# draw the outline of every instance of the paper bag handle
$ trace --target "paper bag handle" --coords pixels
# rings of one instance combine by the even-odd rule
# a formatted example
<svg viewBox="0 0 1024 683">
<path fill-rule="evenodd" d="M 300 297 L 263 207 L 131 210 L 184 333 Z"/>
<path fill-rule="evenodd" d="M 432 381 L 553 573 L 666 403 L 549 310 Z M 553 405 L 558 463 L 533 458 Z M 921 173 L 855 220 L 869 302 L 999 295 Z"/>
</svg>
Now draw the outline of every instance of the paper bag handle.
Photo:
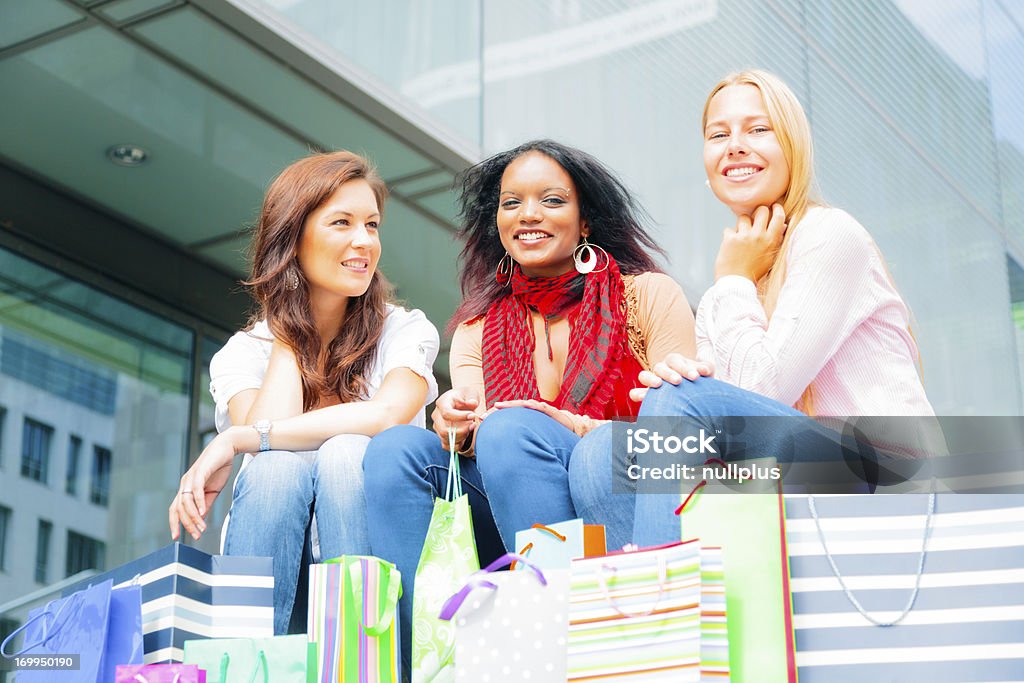
<svg viewBox="0 0 1024 683">
<path fill-rule="evenodd" d="M 138 681 L 138 683 L 149 683 L 148 679 L 140 673 L 136 673 L 134 677 L 133 677 L 135 681 Z M 175 673 L 175 675 L 171 682 L 172 683 L 179 683 L 181 673 L 180 671 Z M 222 679 L 223 682 L 223 676 Z"/>
<path fill-rule="evenodd" d="M 659 590 L 657 598 L 653 606 L 648 611 L 632 613 L 625 611 L 616 604 L 609 590 L 604 570 L 618 571 L 614 566 L 604 564 L 600 565 L 596 574 L 604 598 L 615 611 L 622 616 L 627 617 L 643 617 L 651 615 L 656 610 L 664 595 L 667 581 L 667 565 L 664 556 L 658 554 L 657 561 Z"/>
<path fill-rule="evenodd" d="M 263 679 L 264 683 L 269 683 L 269 666 L 264 649 L 258 650 L 256 665 L 250 678 L 250 683 L 255 683 L 258 673 L 262 667 L 264 674 Z M 227 673 L 230 660 L 230 656 L 228 652 L 224 652 L 221 659 L 219 675 L 219 683 L 225 683 L 227 679 Z M 175 681 L 180 677 L 180 673 L 176 676 Z"/>
<path fill-rule="evenodd" d="M 455 443 L 456 431 L 454 427 L 449 427 L 448 432 L 448 440 L 450 453 L 448 475 L 446 488 L 445 499 L 450 501 L 455 500 L 463 495 L 460 472 L 459 460 L 459 456 L 457 452 Z"/>
<path fill-rule="evenodd" d="M 82 599 L 82 593 L 78 592 L 67 598 L 55 614 L 50 610 L 56 600 L 50 601 L 42 611 L 28 620 L 8 635 L 0 644 L 0 655 L 8 659 L 16 657 L 44 644 L 53 637 L 59 633 L 68 620 L 67 618 L 48 634 L 45 622 L 44 625 L 42 639 L 38 641 L 24 646 L 20 651 L 8 654 L 5 649 L 16 636 L 37 621 L 47 616 L 52 616 L 51 626 L 58 622 L 59 618 L 73 601 Z"/>
<path fill-rule="evenodd" d="M 381 613 L 377 616 L 375 624 L 368 624 L 361 620 L 363 630 L 367 635 L 375 637 L 381 636 L 390 629 L 397 610 L 401 591 L 401 574 L 397 569 L 387 563 L 381 562 L 382 567 L 386 570 L 385 589 L 386 597 L 381 607 Z M 357 604 L 362 606 L 364 602 L 362 574 L 362 560 L 352 562 L 349 566 L 349 578 L 354 589 Z"/>
</svg>

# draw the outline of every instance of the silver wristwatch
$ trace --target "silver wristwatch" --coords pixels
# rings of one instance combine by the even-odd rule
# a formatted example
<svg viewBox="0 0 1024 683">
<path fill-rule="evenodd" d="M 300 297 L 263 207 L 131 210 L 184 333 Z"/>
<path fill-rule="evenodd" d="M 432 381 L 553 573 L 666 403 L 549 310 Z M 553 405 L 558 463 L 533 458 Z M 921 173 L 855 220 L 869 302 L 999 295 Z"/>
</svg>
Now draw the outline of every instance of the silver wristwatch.
<svg viewBox="0 0 1024 683">
<path fill-rule="evenodd" d="M 270 420 L 266 419 L 262 419 L 257 421 L 253 424 L 253 428 L 259 433 L 259 452 L 269 451 L 271 447 L 270 444 L 269 436 L 272 424 Z"/>
</svg>

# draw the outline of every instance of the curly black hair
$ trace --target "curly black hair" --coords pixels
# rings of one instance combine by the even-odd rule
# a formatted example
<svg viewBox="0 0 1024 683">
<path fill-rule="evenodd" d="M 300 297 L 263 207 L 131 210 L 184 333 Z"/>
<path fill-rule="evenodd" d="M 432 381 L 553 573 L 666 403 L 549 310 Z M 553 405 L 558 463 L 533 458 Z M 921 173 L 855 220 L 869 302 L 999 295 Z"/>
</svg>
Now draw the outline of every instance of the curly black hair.
<svg viewBox="0 0 1024 683">
<path fill-rule="evenodd" d="M 542 153 L 558 163 L 572 178 L 579 197 L 580 215 L 590 229 L 588 240 L 604 249 L 615 258 L 623 275 L 662 271 L 649 252 L 664 256 L 665 252 L 655 243 L 644 226 L 648 215 L 621 181 L 600 161 L 583 151 L 548 139 L 526 142 L 511 150 L 499 153 L 467 169 L 456 182 L 461 188 L 459 200 L 461 225 L 458 236 L 467 242 L 460 255 L 461 270 L 460 281 L 463 299 L 448 326 L 449 332 L 463 322 L 485 314 L 490 305 L 509 292 L 495 280 L 495 269 L 505 253 L 496 225 L 501 180 L 506 167 L 518 157 L 531 152 Z"/>
</svg>

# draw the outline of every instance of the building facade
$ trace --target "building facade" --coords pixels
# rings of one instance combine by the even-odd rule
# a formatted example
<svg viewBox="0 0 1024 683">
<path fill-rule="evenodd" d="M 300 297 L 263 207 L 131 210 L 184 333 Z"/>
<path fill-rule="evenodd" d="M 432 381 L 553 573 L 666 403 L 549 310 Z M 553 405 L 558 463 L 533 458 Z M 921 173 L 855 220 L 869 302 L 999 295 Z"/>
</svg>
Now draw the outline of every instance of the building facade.
<svg viewBox="0 0 1024 683">
<path fill-rule="evenodd" d="M 1024 344 L 1024 96 L 1017 82 L 1024 63 L 1024 5 L 1010 0 L 580 0 L 0 0 L 0 89 L 9 95 L 0 109 L 0 631 L 11 628 L 55 583 L 81 570 L 113 566 L 168 543 L 166 510 L 179 476 L 213 431 L 207 372 L 210 356 L 247 318 L 249 303 L 241 288 L 248 234 L 267 184 L 282 167 L 313 149 L 348 148 L 372 156 L 394 192 L 386 210 L 381 267 L 406 301 L 442 327 L 458 301 L 453 178 L 470 163 L 534 137 L 551 137 L 580 147 L 606 161 L 642 199 L 669 260 L 665 268 L 682 284 L 693 306 L 710 283 L 719 236 L 731 219 L 703 183 L 700 118 L 706 92 L 725 73 L 750 66 L 770 69 L 789 81 L 808 111 L 815 135 L 819 189 L 825 201 L 851 211 L 874 235 L 913 314 L 926 388 L 939 414 L 1020 415 Z M 448 375 L 443 351 L 437 375 Z M 212 533 L 200 545 L 216 550 Z"/>
</svg>

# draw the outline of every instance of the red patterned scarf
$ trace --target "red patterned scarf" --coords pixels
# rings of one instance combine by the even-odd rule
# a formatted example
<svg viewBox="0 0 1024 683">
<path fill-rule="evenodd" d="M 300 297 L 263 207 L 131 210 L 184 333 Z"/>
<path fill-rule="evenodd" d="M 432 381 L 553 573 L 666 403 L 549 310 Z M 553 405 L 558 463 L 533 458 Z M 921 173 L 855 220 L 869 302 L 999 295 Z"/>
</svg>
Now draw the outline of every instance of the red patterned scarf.
<svg viewBox="0 0 1024 683">
<path fill-rule="evenodd" d="M 616 382 L 620 380 L 620 360 L 627 351 L 626 319 L 622 278 L 616 262 L 609 256 L 607 269 L 584 276 L 573 271 L 554 278 L 528 278 L 515 265 L 511 281 L 511 293 L 493 303 L 486 314 L 482 340 L 483 374 L 488 407 L 501 400 L 540 399 L 533 359 L 536 342 L 528 308 L 532 308 L 548 318 L 556 317 L 579 301 L 580 305 L 570 316 L 569 348 L 560 392 L 554 402 L 555 407 L 595 418 L 603 418 L 605 405 L 612 399 Z"/>
</svg>

